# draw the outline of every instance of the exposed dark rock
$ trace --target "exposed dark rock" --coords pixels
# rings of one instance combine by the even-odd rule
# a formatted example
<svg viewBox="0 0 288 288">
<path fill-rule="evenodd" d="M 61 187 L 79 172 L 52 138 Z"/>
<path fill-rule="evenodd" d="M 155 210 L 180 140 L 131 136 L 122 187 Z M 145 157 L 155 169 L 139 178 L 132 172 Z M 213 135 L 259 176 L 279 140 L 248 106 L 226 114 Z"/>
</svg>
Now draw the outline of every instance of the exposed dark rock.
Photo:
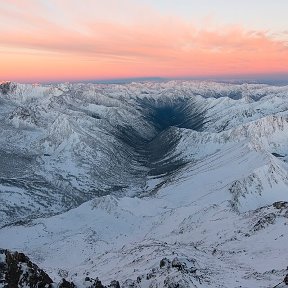
<svg viewBox="0 0 288 288">
<path fill-rule="evenodd" d="M 282 155 L 275 152 L 272 152 L 272 155 L 279 158 L 286 157 Z"/>
<path fill-rule="evenodd" d="M 61 288 L 76 288 L 76 286 L 73 282 L 69 282 L 63 278 L 61 282 L 59 283 L 58 287 Z"/>
<path fill-rule="evenodd" d="M 264 216 L 260 219 L 258 221 L 254 226 L 254 228 L 253 226 L 254 231 L 258 231 L 264 228 L 270 224 L 274 224 L 276 217 L 277 216 L 273 213 L 270 213 Z"/>
<path fill-rule="evenodd" d="M 99 288 L 106 288 L 104 285 L 103 286 L 101 282 L 97 277 L 92 287 Z"/>
<path fill-rule="evenodd" d="M 171 261 L 169 259 L 165 258 L 163 258 L 162 260 L 161 258 L 160 264 L 160 268 L 167 268 L 171 266 Z"/>
<path fill-rule="evenodd" d="M 51 285 L 53 281 L 48 275 L 35 264 L 31 262 L 29 258 L 22 253 L 14 252 L 9 252 L 11 251 L 1 249 L 0 252 L 1 259 L 0 266 L 0 283 L 4 284 L 4 287 L 15 288 L 19 287 L 44 288 L 52 287 Z"/>
<path fill-rule="evenodd" d="M 85 282 L 91 282 L 91 285 L 85 287 L 92 288 L 108 288 L 105 286 L 104 286 L 98 278 L 94 279 L 89 277 L 86 277 L 85 280 Z M 117 288 L 119 287 L 115 286 L 110 286 L 112 285 L 116 285 L 118 283 L 119 285 L 119 282 L 115 281 L 112 281 L 108 287 L 114 288 L 114 287 Z M 120 288 L 120 285 L 119 286 Z"/>
<path fill-rule="evenodd" d="M 273 203 L 273 207 L 277 209 L 283 209 L 288 208 L 288 202 L 284 201 L 280 201 Z"/>
<path fill-rule="evenodd" d="M 25 254 L 17 252 L 12 252 L 0 249 L 0 287 L 7 288 L 50 288 L 54 287 L 63 288 L 79 288 L 83 286 L 77 286 L 72 281 L 70 282 L 63 277 L 59 284 L 53 283 L 52 279 L 42 270 L 36 265 L 32 263 L 28 257 Z M 171 288 L 179 288 L 190 287 L 190 284 L 195 282 L 196 280 L 199 284 L 201 276 L 196 275 L 194 265 L 191 269 L 189 263 L 193 263 L 197 260 L 191 259 L 180 260 L 176 256 L 172 261 L 167 258 L 163 258 L 160 262 L 160 267 L 151 269 L 150 273 L 145 274 L 138 276 L 136 280 L 127 279 L 121 287 L 119 281 L 111 281 L 109 285 L 104 286 L 98 278 L 85 277 L 85 288 L 139 288 L 142 281 L 143 280 L 151 282 L 149 287 L 157 287 L 158 277 L 164 278 L 164 287 Z M 59 270 L 58 274 L 65 275 L 67 274 L 67 270 Z"/>
<path fill-rule="evenodd" d="M 176 256 L 172 261 L 172 266 L 173 268 L 177 268 L 179 271 L 184 269 L 185 267 L 185 263 L 182 263 Z"/>
<path fill-rule="evenodd" d="M 287 274 L 284 279 L 283 281 L 287 286 L 288 284 L 288 274 Z"/>
<path fill-rule="evenodd" d="M 52 279 L 42 270 L 35 264 L 31 262 L 29 258 L 23 253 L 16 252 L 12 252 L 8 250 L 0 249 L 0 287 L 9 288 L 27 287 L 32 288 L 50 288 L 54 287 Z M 85 277 L 85 282 L 91 282 L 84 287 L 91 288 L 120 288 L 119 282 L 114 280 L 108 286 L 104 286 L 98 278 L 94 279 L 89 277 Z M 72 282 L 67 281 L 64 277 L 57 285 L 58 288 L 77 288 L 77 286 Z M 60 270 L 59 274 L 66 275 L 68 271 Z"/>
<path fill-rule="evenodd" d="M 59 269 L 58 271 L 58 275 L 62 278 L 67 278 L 69 273 L 67 273 L 69 272 L 63 269 Z"/>
<path fill-rule="evenodd" d="M 137 282 L 135 283 L 136 282 L 130 279 L 128 279 L 123 283 L 123 287 L 128 288 L 135 288 L 139 287 Z"/>
<path fill-rule="evenodd" d="M 114 280 L 115 281 L 111 281 L 110 285 L 107 287 L 112 288 L 120 288 L 120 283 L 119 282 Z"/>
</svg>

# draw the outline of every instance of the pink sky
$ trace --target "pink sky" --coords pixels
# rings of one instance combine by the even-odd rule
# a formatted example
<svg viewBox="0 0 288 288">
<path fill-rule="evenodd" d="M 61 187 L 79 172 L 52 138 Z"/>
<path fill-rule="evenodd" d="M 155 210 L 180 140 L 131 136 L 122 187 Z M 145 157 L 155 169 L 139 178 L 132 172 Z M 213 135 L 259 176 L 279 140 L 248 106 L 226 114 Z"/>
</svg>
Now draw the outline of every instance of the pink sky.
<svg viewBox="0 0 288 288">
<path fill-rule="evenodd" d="M 50 0 L 39 0 L 23 1 L 11 0 L 0 4 L 1 33 L 0 52 L 1 69 L 0 79 L 26 82 L 43 81 L 128 78 L 135 77 L 167 77 L 172 78 L 210 76 L 259 74 L 288 73 L 288 31 L 273 27 L 270 29 L 253 26 L 250 22 L 240 21 L 233 23 L 223 23 L 208 9 L 201 20 L 190 19 L 180 13 L 164 12 L 141 1 L 117 0 L 104 1 Z M 187 10 L 194 7 L 187 6 Z"/>
</svg>

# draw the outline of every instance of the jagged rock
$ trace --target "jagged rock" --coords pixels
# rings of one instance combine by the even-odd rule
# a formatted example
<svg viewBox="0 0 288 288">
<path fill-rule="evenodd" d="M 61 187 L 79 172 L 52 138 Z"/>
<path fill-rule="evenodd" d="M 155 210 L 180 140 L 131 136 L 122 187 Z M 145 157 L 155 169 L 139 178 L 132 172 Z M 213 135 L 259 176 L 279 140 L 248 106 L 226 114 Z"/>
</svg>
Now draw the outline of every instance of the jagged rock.
<svg viewBox="0 0 288 288">
<path fill-rule="evenodd" d="M 274 223 L 276 219 L 276 215 L 274 213 L 270 213 L 266 215 L 260 219 L 258 221 L 254 226 L 253 228 L 255 232 L 256 231 L 260 230 L 264 228 L 270 224 L 274 224 Z"/>
<path fill-rule="evenodd" d="M 16 287 L 47 288 L 52 287 L 52 279 L 42 270 L 35 264 L 31 262 L 29 258 L 25 254 L 16 252 L 11 252 L 7 250 L 0 249 L 0 283 L 4 284 L 3 287 L 16 288 Z"/>
<path fill-rule="evenodd" d="M 287 286 L 288 284 L 288 274 L 287 274 L 284 279 L 283 281 Z"/>
<path fill-rule="evenodd" d="M 102 285 L 101 281 L 97 278 L 95 279 L 89 278 L 91 277 L 86 277 L 85 280 L 85 282 L 91 282 L 92 284 L 88 286 L 85 287 L 92 288 L 107 288 L 106 286 Z M 112 281 L 108 287 L 115 288 L 113 287 L 118 288 L 117 286 L 110 286 L 112 283 L 113 282 L 113 283 L 116 282 L 119 284 L 119 282 L 115 281 Z"/>
<path fill-rule="evenodd" d="M 110 285 L 107 286 L 109 287 L 104 286 L 100 280 L 98 278 L 94 279 L 90 278 L 91 277 L 86 277 L 85 280 L 85 282 L 91 282 L 91 285 L 84 287 L 91 288 L 120 288 L 120 285 L 118 281 L 111 281 Z M 77 288 L 77 286 L 72 282 L 70 282 L 66 280 L 65 281 L 64 277 L 58 285 L 59 288 Z"/>
<path fill-rule="evenodd" d="M 288 208 L 288 202 L 284 201 L 280 201 L 273 203 L 273 207 L 277 209 L 283 209 Z"/>
<path fill-rule="evenodd" d="M 137 283 L 136 283 L 132 280 L 131 279 L 127 279 L 123 284 L 123 287 L 128 288 L 135 288 L 139 287 Z"/>
<path fill-rule="evenodd" d="M 99 288 L 106 288 L 104 285 L 103 286 L 101 282 L 97 277 L 92 287 Z"/>
<path fill-rule="evenodd" d="M 163 258 L 162 260 L 161 258 L 160 264 L 160 268 L 169 268 L 171 265 L 171 261 L 167 258 Z"/>
<path fill-rule="evenodd" d="M 118 281 L 112 280 L 114 281 L 111 281 L 110 285 L 107 287 L 112 288 L 120 288 L 120 285 Z"/>
<path fill-rule="evenodd" d="M 63 278 L 62 280 L 58 285 L 59 288 L 76 288 L 76 286 L 73 282 L 69 282 Z"/>
<path fill-rule="evenodd" d="M 179 271 L 184 269 L 185 265 L 185 263 L 182 263 L 176 256 L 172 261 L 172 266 L 173 268 L 177 268 Z"/>
<path fill-rule="evenodd" d="M 63 269 L 59 269 L 58 271 L 58 275 L 63 278 L 67 278 L 69 273 L 67 273 L 69 272 Z"/>
</svg>

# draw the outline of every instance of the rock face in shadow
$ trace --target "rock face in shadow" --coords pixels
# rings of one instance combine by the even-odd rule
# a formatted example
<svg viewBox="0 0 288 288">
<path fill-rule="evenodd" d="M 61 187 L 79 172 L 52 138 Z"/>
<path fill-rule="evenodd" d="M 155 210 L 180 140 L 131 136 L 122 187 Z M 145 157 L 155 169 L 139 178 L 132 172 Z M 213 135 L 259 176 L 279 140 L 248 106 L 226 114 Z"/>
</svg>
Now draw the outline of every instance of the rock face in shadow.
<svg viewBox="0 0 288 288">
<path fill-rule="evenodd" d="M 58 285 L 59 288 L 76 288 L 76 285 L 72 282 L 70 282 L 66 280 L 65 281 L 64 277 Z"/>
<path fill-rule="evenodd" d="M 11 252 L 7 250 L 0 249 L 0 286 L 10 288 L 24 287 L 28 287 L 35 288 L 33 287 L 43 288 L 47 288 L 52 287 L 53 280 L 42 270 L 35 264 L 31 262 L 29 258 L 22 253 L 15 252 Z"/>
<path fill-rule="evenodd" d="M 182 136 L 177 132 L 177 128 L 181 128 L 190 129 L 196 131 L 201 131 L 205 122 L 205 108 L 194 101 L 190 99 L 177 99 L 173 101 L 166 99 L 156 100 L 152 98 L 144 98 L 137 101 L 138 108 L 146 122 L 152 129 L 153 133 L 146 137 L 130 125 L 117 127 L 117 137 L 129 150 L 134 161 L 139 163 L 139 167 L 145 167 L 148 171 L 148 175 L 156 178 L 166 176 L 168 176 L 188 163 L 179 155 L 175 155 L 174 151 Z"/>
</svg>

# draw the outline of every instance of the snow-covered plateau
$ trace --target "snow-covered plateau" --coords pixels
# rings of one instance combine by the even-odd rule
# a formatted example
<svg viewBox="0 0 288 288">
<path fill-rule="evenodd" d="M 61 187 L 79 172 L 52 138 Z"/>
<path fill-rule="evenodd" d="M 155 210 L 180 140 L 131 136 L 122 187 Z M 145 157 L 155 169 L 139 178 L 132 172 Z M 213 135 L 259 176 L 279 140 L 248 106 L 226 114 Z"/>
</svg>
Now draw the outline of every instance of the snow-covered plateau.
<svg viewBox="0 0 288 288">
<path fill-rule="evenodd" d="M 233 84 L 198 81 L 171 81 L 122 84 L 70 84 L 32 85 L 9 82 L 0 84 L 0 249 L 0 287 L 9 287 L 7 267 L 20 259 L 24 264 L 22 271 L 26 276 L 17 283 L 18 287 L 36 287 L 34 282 L 25 282 L 29 271 L 35 270 L 38 276 L 58 284 L 63 278 L 79 287 L 101 287 L 97 278 L 108 287 L 162 288 L 214 287 L 241 288 L 288 287 L 283 281 L 288 269 L 288 86 L 273 86 L 262 84 Z"/>
</svg>

